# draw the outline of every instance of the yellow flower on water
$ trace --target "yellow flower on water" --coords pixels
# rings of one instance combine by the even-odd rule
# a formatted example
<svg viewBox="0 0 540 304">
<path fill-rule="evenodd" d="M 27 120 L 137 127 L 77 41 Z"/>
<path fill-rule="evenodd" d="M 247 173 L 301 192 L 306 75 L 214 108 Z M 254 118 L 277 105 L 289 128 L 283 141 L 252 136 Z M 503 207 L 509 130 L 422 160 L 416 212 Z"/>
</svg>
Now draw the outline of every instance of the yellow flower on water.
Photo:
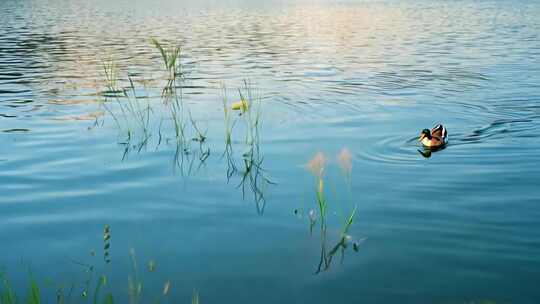
<svg viewBox="0 0 540 304">
<path fill-rule="evenodd" d="M 231 108 L 234 110 L 241 110 L 244 112 L 248 110 L 249 105 L 247 101 L 243 99 L 242 100 L 232 103 Z"/>
</svg>

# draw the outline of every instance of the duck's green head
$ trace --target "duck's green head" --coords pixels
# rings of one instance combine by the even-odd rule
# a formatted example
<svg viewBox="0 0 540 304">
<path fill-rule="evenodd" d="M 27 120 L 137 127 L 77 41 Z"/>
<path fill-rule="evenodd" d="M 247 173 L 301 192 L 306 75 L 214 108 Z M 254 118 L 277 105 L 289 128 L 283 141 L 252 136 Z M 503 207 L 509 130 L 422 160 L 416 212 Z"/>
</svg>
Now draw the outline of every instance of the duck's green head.
<svg viewBox="0 0 540 304">
<path fill-rule="evenodd" d="M 420 135 L 419 141 L 420 139 L 420 141 L 427 137 L 429 139 L 431 139 L 431 133 L 429 129 L 423 129 Z"/>
</svg>

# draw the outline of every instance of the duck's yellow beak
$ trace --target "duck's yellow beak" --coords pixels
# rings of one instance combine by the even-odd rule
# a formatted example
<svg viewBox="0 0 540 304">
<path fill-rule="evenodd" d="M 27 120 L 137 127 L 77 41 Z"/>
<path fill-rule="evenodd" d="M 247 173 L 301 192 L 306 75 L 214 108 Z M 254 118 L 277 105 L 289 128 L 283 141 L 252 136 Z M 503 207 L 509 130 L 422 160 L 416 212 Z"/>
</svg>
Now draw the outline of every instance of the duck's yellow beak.
<svg viewBox="0 0 540 304">
<path fill-rule="evenodd" d="M 421 141 L 427 136 L 423 133 L 421 133 L 419 139 L 419 141 Z"/>
</svg>

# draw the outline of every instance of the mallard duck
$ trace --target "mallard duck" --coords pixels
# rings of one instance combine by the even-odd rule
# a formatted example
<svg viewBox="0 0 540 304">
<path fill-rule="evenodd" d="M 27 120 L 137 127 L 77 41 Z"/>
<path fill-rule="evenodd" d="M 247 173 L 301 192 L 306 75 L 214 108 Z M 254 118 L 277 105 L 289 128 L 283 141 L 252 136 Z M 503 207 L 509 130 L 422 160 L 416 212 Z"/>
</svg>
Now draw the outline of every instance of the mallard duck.
<svg viewBox="0 0 540 304">
<path fill-rule="evenodd" d="M 447 143 L 447 138 L 448 136 L 446 128 L 443 125 L 439 124 L 430 130 L 428 129 L 423 129 L 420 135 L 419 140 L 425 147 L 432 148 L 439 148 L 443 146 Z"/>
</svg>

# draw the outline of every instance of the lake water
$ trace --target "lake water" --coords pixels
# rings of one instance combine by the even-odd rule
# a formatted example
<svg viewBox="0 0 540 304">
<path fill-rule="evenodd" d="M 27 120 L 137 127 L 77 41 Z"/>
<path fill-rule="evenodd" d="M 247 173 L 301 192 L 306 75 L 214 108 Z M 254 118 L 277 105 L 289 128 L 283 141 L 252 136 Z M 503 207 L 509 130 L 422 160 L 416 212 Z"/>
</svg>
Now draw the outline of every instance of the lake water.
<svg viewBox="0 0 540 304">
<path fill-rule="evenodd" d="M 58 289 L 72 290 L 71 303 L 82 302 L 88 273 L 81 263 L 95 266 L 92 283 L 103 273 L 109 278 L 105 289 L 114 293 L 117 303 L 127 302 L 128 275 L 134 276 L 129 250 L 135 252 L 145 303 L 160 295 L 165 282 L 170 281 L 169 303 L 188 303 L 195 289 L 202 303 L 479 303 L 540 303 L 540 1 L 209 1 L 2 0 L 0 4 L 0 239 L 0 268 L 24 296 L 30 275 L 41 284 L 44 296 L 54 300 Z M 168 79 L 158 50 L 149 42 L 152 37 L 166 44 L 181 44 L 183 80 L 177 80 L 177 95 L 207 140 L 201 143 L 191 140 L 196 134 L 191 122 L 186 120 L 186 141 L 177 141 L 169 101 L 162 99 L 162 90 Z M 261 118 L 257 145 L 245 145 L 247 115 L 231 114 L 235 122 L 230 153 L 226 152 L 223 101 L 225 93 L 229 103 L 237 100 L 244 81 L 259 98 Z M 448 147 L 425 158 L 416 139 L 421 129 L 443 122 L 450 134 Z M 327 207 L 323 221 L 317 198 L 318 180 L 305 166 L 315 156 L 326 160 L 323 178 Z M 104 66 L 114 63 L 118 78 L 116 86 L 130 98 L 108 92 Z M 339 246 L 345 224 L 356 206 L 347 247 Z M 339 153 L 353 162 L 350 175 L 340 171 Z M 104 258 L 104 225 L 110 225 L 109 256 Z M 134 102 L 143 118 L 123 112 Z M 244 162 L 244 152 L 254 146 L 254 162 Z"/>
</svg>

